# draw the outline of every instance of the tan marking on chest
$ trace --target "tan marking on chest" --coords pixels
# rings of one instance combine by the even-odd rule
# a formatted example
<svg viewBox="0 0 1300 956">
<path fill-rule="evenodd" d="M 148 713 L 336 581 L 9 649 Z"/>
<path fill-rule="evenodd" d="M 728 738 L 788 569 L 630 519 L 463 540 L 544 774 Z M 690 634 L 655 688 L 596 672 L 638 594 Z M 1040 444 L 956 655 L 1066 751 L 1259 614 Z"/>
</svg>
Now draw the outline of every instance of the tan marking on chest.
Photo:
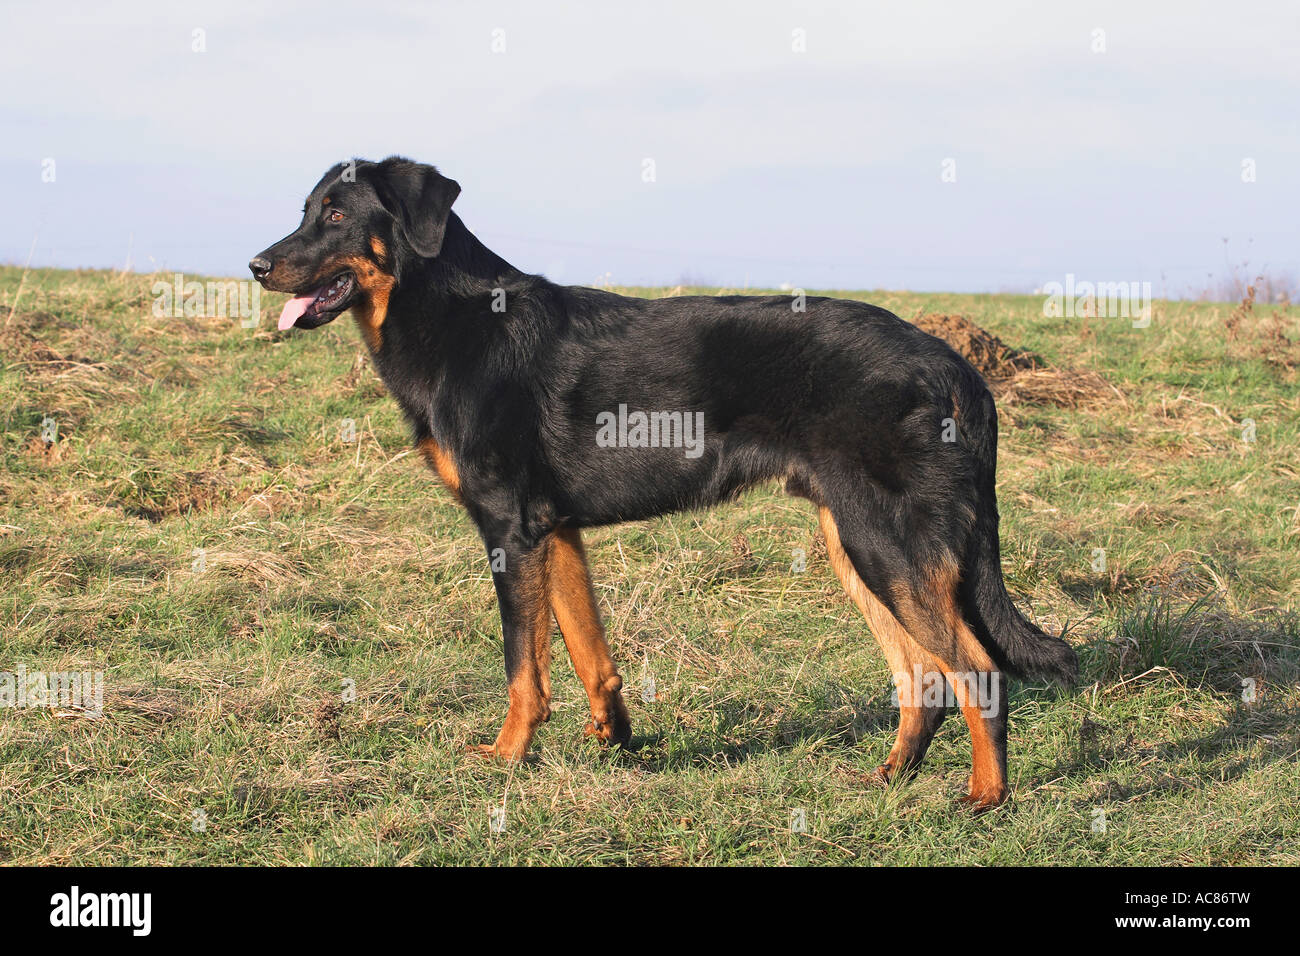
<svg viewBox="0 0 1300 956">
<path fill-rule="evenodd" d="M 457 499 L 461 501 L 460 488 L 460 477 L 455 461 L 448 452 L 431 437 L 427 437 L 420 440 L 417 445 L 418 449 L 426 458 L 430 465 L 438 474 L 444 483 Z"/>
<path fill-rule="evenodd" d="M 382 345 L 381 329 L 387 315 L 389 299 L 395 283 L 395 277 L 385 271 L 377 264 L 361 257 L 351 257 L 341 261 L 339 265 L 352 271 L 361 294 L 350 309 L 368 347 L 372 353 L 377 353 Z M 371 245 L 377 256 L 382 259 L 387 250 L 379 239 L 372 239 Z"/>
</svg>

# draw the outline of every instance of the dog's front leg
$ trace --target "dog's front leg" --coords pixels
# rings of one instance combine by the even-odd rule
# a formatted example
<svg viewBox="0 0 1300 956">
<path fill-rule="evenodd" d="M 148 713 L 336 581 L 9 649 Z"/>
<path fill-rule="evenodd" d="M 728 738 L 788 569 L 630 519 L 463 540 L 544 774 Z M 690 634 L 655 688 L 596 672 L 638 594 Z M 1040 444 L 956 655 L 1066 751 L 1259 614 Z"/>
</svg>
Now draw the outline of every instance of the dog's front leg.
<svg viewBox="0 0 1300 956">
<path fill-rule="evenodd" d="M 631 739 L 631 725 L 621 692 L 623 682 L 611 657 L 590 577 L 580 530 L 563 526 L 553 534 L 549 544 L 547 578 L 551 605 L 575 669 L 589 696 L 592 718 L 585 732 L 605 743 L 629 746 Z"/>
<path fill-rule="evenodd" d="M 523 758 L 537 727 L 550 716 L 551 613 L 547 595 L 549 538 L 530 548 L 508 543 L 490 534 L 485 534 L 502 623 L 509 702 L 508 713 L 495 742 L 471 749 L 485 756 L 494 756 L 513 761 Z"/>
</svg>

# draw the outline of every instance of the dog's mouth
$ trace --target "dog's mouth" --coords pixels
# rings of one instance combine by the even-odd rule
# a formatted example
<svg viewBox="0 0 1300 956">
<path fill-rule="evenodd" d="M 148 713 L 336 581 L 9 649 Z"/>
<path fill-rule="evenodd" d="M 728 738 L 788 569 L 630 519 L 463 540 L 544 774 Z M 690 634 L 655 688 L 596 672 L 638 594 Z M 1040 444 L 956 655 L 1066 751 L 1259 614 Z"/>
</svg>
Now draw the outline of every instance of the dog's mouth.
<svg viewBox="0 0 1300 956">
<path fill-rule="evenodd" d="M 285 330 L 291 327 L 314 328 L 326 324 L 347 308 L 357 288 L 355 276 L 351 271 L 345 271 L 335 276 L 329 283 L 304 294 L 293 297 L 284 307 L 278 323 L 279 330 Z"/>
</svg>

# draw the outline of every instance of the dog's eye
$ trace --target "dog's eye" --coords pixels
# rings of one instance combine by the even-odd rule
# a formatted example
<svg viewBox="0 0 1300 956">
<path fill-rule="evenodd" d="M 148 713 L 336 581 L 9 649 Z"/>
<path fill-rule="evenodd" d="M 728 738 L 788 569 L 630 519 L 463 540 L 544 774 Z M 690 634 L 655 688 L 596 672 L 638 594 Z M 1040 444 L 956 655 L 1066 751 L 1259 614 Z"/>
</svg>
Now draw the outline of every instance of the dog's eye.
<svg viewBox="0 0 1300 956">
<path fill-rule="evenodd" d="M 338 210 L 334 210 L 329 213 L 327 218 L 329 222 L 336 223 L 342 221 L 344 218 L 344 214 Z"/>
</svg>

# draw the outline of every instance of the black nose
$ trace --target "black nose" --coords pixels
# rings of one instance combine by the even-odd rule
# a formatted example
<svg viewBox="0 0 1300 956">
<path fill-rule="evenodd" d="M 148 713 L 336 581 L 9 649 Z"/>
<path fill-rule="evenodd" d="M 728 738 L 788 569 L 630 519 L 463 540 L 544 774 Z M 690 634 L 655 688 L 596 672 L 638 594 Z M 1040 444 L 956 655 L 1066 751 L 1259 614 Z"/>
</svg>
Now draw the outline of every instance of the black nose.
<svg viewBox="0 0 1300 956">
<path fill-rule="evenodd" d="M 268 275 L 272 270 L 272 263 L 264 257 L 259 256 L 252 259 L 249 263 L 249 267 L 255 278 L 260 281 Z"/>
</svg>

